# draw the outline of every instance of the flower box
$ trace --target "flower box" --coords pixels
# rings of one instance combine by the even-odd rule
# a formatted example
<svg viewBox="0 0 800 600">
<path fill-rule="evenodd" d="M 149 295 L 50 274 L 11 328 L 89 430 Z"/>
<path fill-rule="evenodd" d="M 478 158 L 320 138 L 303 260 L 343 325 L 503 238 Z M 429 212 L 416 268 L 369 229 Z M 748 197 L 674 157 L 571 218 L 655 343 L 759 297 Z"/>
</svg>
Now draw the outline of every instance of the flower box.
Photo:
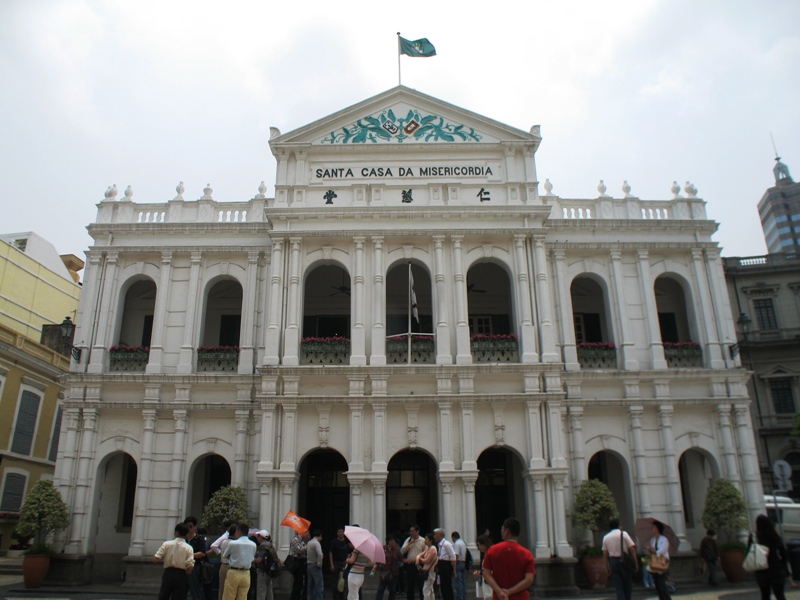
<svg viewBox="0 0 800 600">
<path fill-rule="evenodd" d="M 145 371 L 149 358 L 149 347 L 119 345 L 121 346 L 112 346 L 109 350 L 109 371 L 116 372 L 132 372 Z"/>
<path fill-rule="evenodd" d="M 669 368 L 703 368 L 704 366 L 702 349 L 698 343 L 694 342 L 684 342 L 674 343 L 664 342 L 663 345 L 665 358 Z"/>
<path fill-rule="evenodd" d="M 471 337 L 471 351 L 473 362 L 487 362 L 491 363 L 510 362 L 519 362 L 519 347 L 517 336 L 513 334 L 488 335 L 482 334 L 476 334 Z"/>
<path fill-rule="evenodd" d="M 300 353 L 299 360 L 300 364 L 349 364 L 350 352 L 350 339 L 340 336 L 332 337 L 310 337 L 302 339 L 300 345 Z"/>
<path fill-rule="evenodd" d="M 238 347 L 230 346 L 221 346 L 217 347 L 201 347 L 197 349 L 197 372 L 234 372 L 238 371 L 239 353 L 240 351 Z"/>
<path fill-rule="evenodd" d="M 410 364 L 430 364 L 435 363 L 435 342 L 433 336 L 412 335 L 411 340 L 411 347 Z M 396 336 L 388 337 L 386 341 L 386 360 L 387 364 L 409 364 L 408 343 L 408 339 L 407 335 Z"/>
<path fill-rule="evenodd" d="M 577 347 L 578 360 L 582 369 L 617 369 L 617 358 L 616 349 L 613 343 L 599 342 L 581 342 Z"/>
</svg>

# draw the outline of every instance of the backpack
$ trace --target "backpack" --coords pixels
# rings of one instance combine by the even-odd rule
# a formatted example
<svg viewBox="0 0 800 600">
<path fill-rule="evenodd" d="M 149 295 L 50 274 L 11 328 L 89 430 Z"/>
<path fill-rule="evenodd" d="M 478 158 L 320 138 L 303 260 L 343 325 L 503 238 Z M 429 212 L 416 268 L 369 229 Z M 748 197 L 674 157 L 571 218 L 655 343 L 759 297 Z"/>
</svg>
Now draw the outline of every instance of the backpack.
<svg viewBox="0 0 800 600">
<path fill-rule="evenodd" d="M 466 573 L 472 571 L 473 565 L 473 558 L 471 553 L 468 548 L 466 553 L 465 566 Z"/>
</svg>

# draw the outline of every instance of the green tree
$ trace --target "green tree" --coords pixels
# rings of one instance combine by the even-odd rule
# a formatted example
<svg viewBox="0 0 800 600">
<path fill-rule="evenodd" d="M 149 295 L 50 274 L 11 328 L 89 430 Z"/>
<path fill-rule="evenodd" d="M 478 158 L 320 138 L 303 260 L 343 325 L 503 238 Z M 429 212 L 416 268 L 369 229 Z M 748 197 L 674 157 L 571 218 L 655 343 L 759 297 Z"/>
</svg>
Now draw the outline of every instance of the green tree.
<svg viewBox="0 0 800 600">
<path fill-rule="evenodd" d="M 237 522 L 245 522 L 248 517 L 248 505 L 244 490 L 234 486 L 225 486 L 216 491 L 209 500 L 204 510 L 200 525 L 205 528 L 211 533 L 219 533 L 223 531 L 225 520 L 231 520 Z"/>
<path fill-rule="evenodd" d="M 572 517 L 573 526 L 582 529 L 588 529 L 595 533 L 607 529 L 609 521 L 620 516 L 614 497 L 607 485 L 596 479 L 584 481 L 579 488 L 574 501 Z"/>
<path fill-rule="evenodd" d="M 701 521 L 704 527 L 726 532 L 729 540 L 734 541 L 737 529 L 748 527 L 747 510 L 746 503 L 740 491 L 727 479 L 718 478 L 708 490 L 705 501 L 705 505 Z"/>
<path fill-rule="evenodd" d="M 19 520 L 15 530 L 19 536 L 34 537 L 34 544 L 29 553 L 42 553 L 47 551 L 47 539 L 54 532 L 65 528 L 70 524 L 70 520 L 67 507 L 58 491 L 50 480 L 39 480 L 28 494 L 21 508 Z"/>
</svg>

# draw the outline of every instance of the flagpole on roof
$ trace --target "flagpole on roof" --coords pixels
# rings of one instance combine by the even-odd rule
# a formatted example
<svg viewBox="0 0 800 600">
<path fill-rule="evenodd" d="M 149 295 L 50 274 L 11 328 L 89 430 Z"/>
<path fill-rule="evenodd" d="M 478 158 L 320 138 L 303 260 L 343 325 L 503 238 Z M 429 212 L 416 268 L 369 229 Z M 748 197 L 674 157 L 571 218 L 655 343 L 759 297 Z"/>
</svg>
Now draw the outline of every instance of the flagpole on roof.
<svg viewBox="0 0 800 600">
<path fill-rule="evenodd" d="M 398 53 L 397 51 L 398 59 L 398 85 L 401 85 L 401 49 L 400 32 L 396 32 L 398 37 L 397 40 L 398 48 L 397 46 Z"/>
</svg>

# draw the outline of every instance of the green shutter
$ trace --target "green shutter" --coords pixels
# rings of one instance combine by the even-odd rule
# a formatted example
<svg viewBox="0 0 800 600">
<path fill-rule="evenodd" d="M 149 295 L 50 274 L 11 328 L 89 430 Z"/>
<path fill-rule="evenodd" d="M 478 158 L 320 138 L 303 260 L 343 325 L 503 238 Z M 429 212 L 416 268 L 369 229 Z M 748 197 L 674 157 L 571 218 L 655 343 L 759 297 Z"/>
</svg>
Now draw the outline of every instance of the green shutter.
<svg viewBox="0 0 800 600">
<path fill-rule="evenodd" d="M 26 481 L 26 476 L 14 473 L 9 473 L 6 478 L 5 485 L 0 503 L 0 511 L 5 512 L 19 512 L 22 502 Z"/>
<path fill-rule="evenodd" d="M 62 410 L 59 406 L 57 410 L 49 454 L 47 459 L 54 462 L 56 461 L 58 448 L 60 437 L 60 432 L 62 420 Z"/>
<path fill-rule="evenodd" d="M 19 405 L 16 424 L 11 449 L 12 452 L 24 455 L 30 455 L 31 451 L 41 397 L 36 394 L 27 390 L 22 393 Z"/>
</svg>

